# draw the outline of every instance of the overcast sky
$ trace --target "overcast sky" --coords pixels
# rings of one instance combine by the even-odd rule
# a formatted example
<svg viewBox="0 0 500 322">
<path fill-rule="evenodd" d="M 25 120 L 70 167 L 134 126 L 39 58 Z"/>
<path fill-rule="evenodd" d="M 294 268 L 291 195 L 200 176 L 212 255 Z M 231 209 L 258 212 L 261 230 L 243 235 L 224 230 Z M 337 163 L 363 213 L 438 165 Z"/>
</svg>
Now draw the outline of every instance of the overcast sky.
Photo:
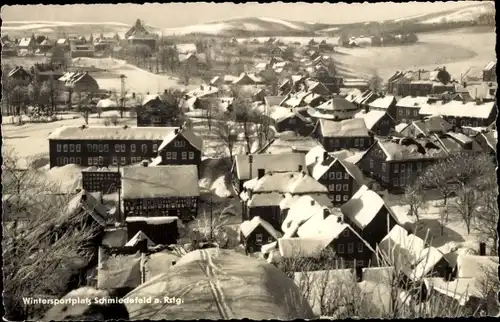
<svg viewBox="0 0 500 322">
<path fill-rule="evenodd" d="M 399 18 L 463 7 L 474 3 L 476 1 L 461 1 L 459 2 L 418 2 L 396 3 L 391 2 L 350 4 L 342 3 L 333 4 L 327 3 L 272 3 L 268 4 L 248 3 L 243 4 L 225 3 L 187 3 L 147 4 L 141 5 L 135 4 L 55 5 L 17 5 L 11 6 L 3 5 L 1 11 L 2 19 L 6 21 L 66 21 L 89 22 L 120 22 L 132 24 L 138 18 L 155 27 L 178 27 L 212 21 L 216 21 L 247 17 L 268 17 L 299 21 L 311 21 L 329 23 L 346 23 L 366 21 L 376 21 Z"/>
</svg>

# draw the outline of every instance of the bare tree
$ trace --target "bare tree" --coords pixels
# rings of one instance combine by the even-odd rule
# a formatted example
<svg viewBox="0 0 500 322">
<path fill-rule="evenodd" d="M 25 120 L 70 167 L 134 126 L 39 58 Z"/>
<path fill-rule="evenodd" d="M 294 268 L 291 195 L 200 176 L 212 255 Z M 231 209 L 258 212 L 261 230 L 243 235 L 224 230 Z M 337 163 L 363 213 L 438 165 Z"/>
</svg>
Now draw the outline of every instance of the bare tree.
<svg viewBox="0 0 500 322">
<path fill-rule="evenodd" d="M 4 263 L 3 269 L 4 277 L 4 302 L 7 318 L 11 320 L 21 320 L 32 319 L 38 316 L 44 308 L 23 301 L 23 298 L 59 298 L 67 292 L 70 281 L 79 271 L 92 256 L 90 249 L 85 245 L 96 236 L 96 227 L 87 225 L 80 214 L 67 214 L 66 209 L 71 195 L 49 198 L 60 191 L 57 185 L 49 182 L 36 170 L 24 166 L 14 153 L 11 151 L 4 154 L 2 181 L 4 187 L 3 206 L 4 218 L 2 247 Z"/>
<path fill-rule="evenodd" d="M 425 168 L 424 172 L 420 175 L 418 179 L 423 187 L 427 188 L 436 189 L 440 193 L 443 198 L 443 206 L 446 207 L 449 198 L 453 193 L 456 189 L 453 183 L 454 174 L 452 170 L 454 169 L 449 166 L 448 160 L 441 160 Z"/>
<path fill-rule="evenodd" d="M 498 255 L 497 238 L 498 240 L 497 224 L 499 220 L 498 197 L 498 188 L 495 177 L 491 176 L 488 179 L 489 188 L 481 193 L 479 210 L 476 215 L 474 222 L 474 230 L 478 232 L 481 237 L 490 245 L 491 253 L 495 255 Z"/>
<path fill-rule="evenodd" d="M 377 70 L 373 70 L 372 73 L 372 75 L 369 81 L 369 85 L 371 90 L 376 93 L 380 92 L 382 90 L 383 86 L 383 80 L 379 75 L 378 71 Z"/>
<path fill-rule="evenodd" d="M 401 200 L 401 205 L 409 205 L 408 216 L 414 216 L 418 222 L 420 220 L 419 215 L 420 210 L 422 210 L 426 205 L 424 196 L 424 192 L 418 180 L 414 183 L 406 186 L 405 189 L 404 194 Z"/>
<path fill-rule="evenodd" d="M 233 156 L 236 143 L 237 143 L 239 130 L 239 125 L 234 121 L 234 117 L 232 117 L 231 113 L 225 113 L 221 112 L 216 118 L 218 121 L 217 126 L 213 128 L 213 133 L 217 139 L 221 142 L 223 146 L 227 149 L 231 162 L 233 162 Z"/>
<path fill-rule="evenodd" d="M 252 145 L 251 138 L 253 134 L 253 130 L 252 128 L 254 123 L 257 118 L 256 112 L 252 108 L 252 100 L 250 95 L 242 91 L 241 88 L 235 86 L 230 89 L 233 94 L 234 99 L 232 103 L 232 114 L 235 118 L 235 121 L 240 123 L 242 127 L 242 131 L 246 144 L 247 152 L 251 153 L 251 147 Z"/>
</svg>

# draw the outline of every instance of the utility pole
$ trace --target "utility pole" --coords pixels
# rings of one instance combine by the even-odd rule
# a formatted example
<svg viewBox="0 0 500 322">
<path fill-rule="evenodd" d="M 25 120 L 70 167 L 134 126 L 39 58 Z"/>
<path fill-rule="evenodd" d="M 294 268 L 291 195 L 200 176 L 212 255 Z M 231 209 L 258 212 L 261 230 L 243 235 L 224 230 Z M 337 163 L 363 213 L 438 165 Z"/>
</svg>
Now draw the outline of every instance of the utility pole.
<svg viewBox="0 0 500 322">
<path fill-rule="evenodd" d="M 213 205 L 212 198 L 209 199 L 210 213 L 210 242 L 214 241 L 213 240 Z"/>
<path fill-rule="evenodd" d="M 120 117 L 123 118 L 124 105 L 125 97 L 125 82 L 126 76 L 122 74 L 120 75 L 121 83 L 121 90 L 120 107 Z"/>
<path fill-rule="evenodd" d="M 122 218 L 121 203 L 121 185 L 122 187 L 121 181 L 122 177 L 120 169 L 120 162 L 118 162 L 118 170 L 117 168 L 118 174 L 118 196 L 118 207 L 117 209 L 118 219 L 120 223 L 124 223 L 124 218 Z"/>
</svg>

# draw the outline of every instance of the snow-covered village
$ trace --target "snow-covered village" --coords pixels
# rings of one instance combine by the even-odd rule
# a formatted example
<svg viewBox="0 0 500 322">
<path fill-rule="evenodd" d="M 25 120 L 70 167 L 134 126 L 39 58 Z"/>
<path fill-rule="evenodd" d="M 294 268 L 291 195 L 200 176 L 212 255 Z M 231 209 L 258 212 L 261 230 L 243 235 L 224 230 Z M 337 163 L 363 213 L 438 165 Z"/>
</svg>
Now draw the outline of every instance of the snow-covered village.
<svg viewBox="0 0 500 322">
<path fill-rule="evenodd" d="M 495 2 L 485 1 L 339 4 L 317 3 L 187 3 L 2 6 L 2 236 L 4 321 L 245 319 L 270 320 L 372 318 L 398 319 L 499 316 L 497 163 Z"/>
</svg>

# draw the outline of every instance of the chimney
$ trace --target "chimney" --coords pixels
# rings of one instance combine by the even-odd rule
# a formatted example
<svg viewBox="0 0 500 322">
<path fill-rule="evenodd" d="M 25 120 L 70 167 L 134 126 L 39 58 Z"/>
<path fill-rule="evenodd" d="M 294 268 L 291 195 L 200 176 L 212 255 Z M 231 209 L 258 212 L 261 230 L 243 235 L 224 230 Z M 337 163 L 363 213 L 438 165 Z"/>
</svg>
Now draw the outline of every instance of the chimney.
<svg viewBox="0 0 500 322">
<path fill-rule="evenodd" d="M 421 80 L 421 69 L 419 69 L 418 72 L 418 80 Z"/>
<path fill-rule="evenodd" d="M 311 206 L 314 206 L 315 204 L 315 200 L 311 200 Z"/>
<path fill-rule="evenodd" d="M 258 179 L 261 179 L 265 174 L 265 169 L 258 169 Z"/>
<path fill-rule="evenodd" d="M 141 163 L 142 166 L 144 167 L 148 167 L 149 161 L 147 160 L 143 160 Z"/>
<path fill-rule="evenodd" d="M 482 242 L 479 245 L 479 255 L 482 256 L 486 256 L 486 243 Z"/>
<path fill-rule="evenodd" d="M 360 266 L 356 266 L 355 270 L 356 280 L 359 283 L 363 281 L 363 268 Z"/>
<path fill-rule="evenodd" d="M 326 219 L 330 214 L 330 210 L 326 208 L 324 208 L 323 211 L 323 218 Z"/>
<path fill-rule="evenodd" d="M 176 128 L 174 131 L 175 136 L 176 135 L 179 134 L 179 129 Z"/>
<path fill-rule="evenodd" d="M 298 168 L 298 172 L 301 172 L 303 170 L 303 166 L 301 165 L 299 165 Z"/>
<path fill-rule="evenodd" d="M 136 97 L 136 93 L 132 93 L 132 98 L 135 99 Z"/>
<path fill-rule="evenodd" d="M 329 154 L 326 150 L 323 154 L 323 160 L 327 160 L 329 158 Z"/>
</svg>

